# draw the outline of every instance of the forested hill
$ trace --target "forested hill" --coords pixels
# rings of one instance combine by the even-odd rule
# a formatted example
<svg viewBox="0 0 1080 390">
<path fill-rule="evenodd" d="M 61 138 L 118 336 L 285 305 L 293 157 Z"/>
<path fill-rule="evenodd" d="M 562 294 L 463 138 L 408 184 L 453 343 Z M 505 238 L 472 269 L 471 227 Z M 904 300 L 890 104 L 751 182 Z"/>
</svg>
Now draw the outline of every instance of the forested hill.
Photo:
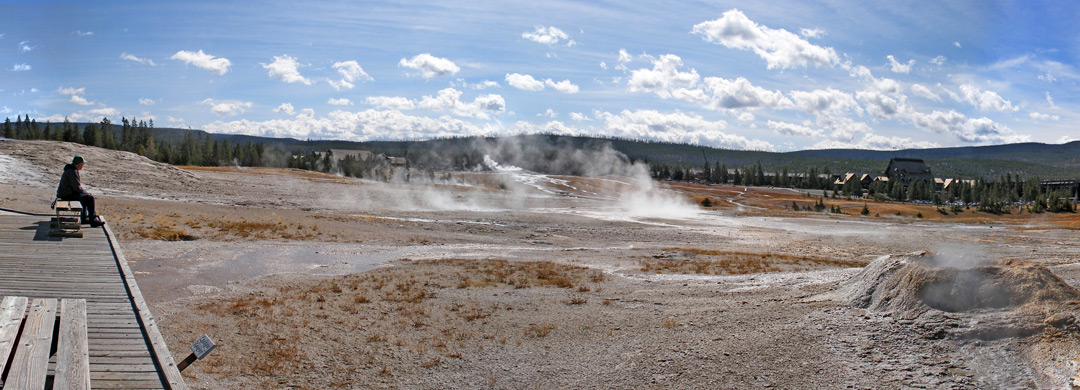
<svg viewBox="0 0 1080 390">
<path fill-rule="evenodd" d="M 732 168 L 750 166 L 760 162 L 768 171 L 779 171 L 785 168 L 792 172 L 804 172 L 811 167 L 826 168 L 832 172 L 883 172 L 891 157 L 923 158 L 938 177 L 996 178 L 1007 173 L 1045 178 L 1080 178 L 1080 141 L 1062 144 L 1023 143 L 1003 145 L 885 151 L 846 149 L 810 150 L 791 152 L 743 151 L 663 142 L 540 134 L 495 138 L 468 137 L 418 141 L 372 141 L 364 142 L 291 139 L 208 133 L 200 130 L 169 128 L 153 128 L 151 132 L 155 140 L 178 143 L 188 136 L 237 144 L 258 143 L 287 152 L 306 153 L 331 149 L 366 150 L 393 156 L 409 155 L 410 159 L 423 159 L 430 166 L 437 166 L 435 159 L 461 154 L 471 155 L 466 160 L 471 164 L 493 144 L 504 143 L 562 145 L 575 148 L 592 147 L 606 143 L 631 159 L 646 161 L 653 164 L 680 165 L 686 167 L 701 167 L 707 159 L 710 164 L 720 163 Z M 119 125 L 113 124 L 113 130 L 119 132 Z"/>
</svg>

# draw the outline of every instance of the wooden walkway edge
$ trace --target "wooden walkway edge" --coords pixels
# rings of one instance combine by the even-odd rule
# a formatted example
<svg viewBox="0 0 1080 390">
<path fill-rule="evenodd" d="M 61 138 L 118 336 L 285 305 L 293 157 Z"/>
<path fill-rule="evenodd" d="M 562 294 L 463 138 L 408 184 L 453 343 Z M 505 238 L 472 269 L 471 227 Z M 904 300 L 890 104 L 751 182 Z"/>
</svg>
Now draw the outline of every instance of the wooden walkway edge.
<svg viewBox="0 0 1080 390">
<path fill-rule="evenodd" d="M 137 283 L 117 240 L 106 222 L 103 228 L 111 248 L 118 267 L 125 282 L 129 297 L 131 297 L 140 325 L 150 342 L 155 362 L 168 383 L 169 388 L 177 390 L 186 390 L 187 388 L 173 358 L 143 297 Z"/>
<path fill-rule="evenodd" d="M 27 297 L 33 300 L 85 300 L 85 339 L 86 357 L 89 363 L 89 380 L 91 388 L 128 389 L 188 389 L 142 294 L 115 235 L 107 223 L 101 228 L 84 228 L 84 238 L 49 237 L 49 215 L 0 212 L 0 296 Z M 48 357 L 47 376 L 53 380 L 66 379 L 70 363 L 55 355 Z M 2 311 L 8 316 L 30 317 L 25 312 L 17 313 Z M 5 347 L 4 337 L 0 338 L 0 351 Z M 0 328 L 0 337 L 10 329 Z M 59 321 L 66 320 L 62 312 Z"/>
</svg>

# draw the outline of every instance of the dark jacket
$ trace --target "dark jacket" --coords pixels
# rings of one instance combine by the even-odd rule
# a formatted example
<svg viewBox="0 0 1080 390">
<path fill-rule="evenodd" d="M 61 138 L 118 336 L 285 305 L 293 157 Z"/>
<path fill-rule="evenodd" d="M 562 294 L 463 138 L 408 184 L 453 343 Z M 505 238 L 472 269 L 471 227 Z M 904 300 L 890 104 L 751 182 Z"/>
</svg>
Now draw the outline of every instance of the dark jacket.
<svg viewBox="0 0 1080 390">
<path fill-rule="evenodd" d="M 69 196 L 81 194 L 85 192 L 81 186 L 81 179 L 79 171 L 74 164 L 66 164 L 57 190 L 57 198 L 64 198 Z"/>
</svg>

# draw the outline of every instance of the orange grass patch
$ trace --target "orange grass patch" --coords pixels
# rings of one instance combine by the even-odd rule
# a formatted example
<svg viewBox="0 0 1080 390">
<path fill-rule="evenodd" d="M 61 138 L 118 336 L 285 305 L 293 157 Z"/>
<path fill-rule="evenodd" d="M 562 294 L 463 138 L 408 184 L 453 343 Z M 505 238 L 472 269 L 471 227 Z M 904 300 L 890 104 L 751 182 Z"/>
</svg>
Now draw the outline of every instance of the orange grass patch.
<svg viewBox="0 0 1080 390">
<path fill-rule="evenodd" d="M 556 325 L 530 319 L 511 321 L 525 307 L 467 299 L 447 299 L 441 296 L 469 292 L 456 290 L 461 281 L 483 281 L 463 288 L 498 288 L 507 290 L 527 284 L 539 288 L 567 288 L 603 279 L 587 268 L 545 261 L 517 262 L 502 260 L 443 259 L 439 260 L 403 260 L 400 265 L 364 273 L 287 282 L 262 291 L 224 295 L 195 304 L 193 308 L 205 316 L 178 321 L 175 331 L 185 340 L 206 332 L 221 335 L 221 345 L 245 345 L 251 348 L 246 352 L 226 348 L 209 358 L 209 363 L 193 367 L 197 373 L 252 378 L 260 388 L 277 388 L 282 381 L 307 384 L 312 388 L 332 388 L 330 381 L 348 381 L 380 375 L 390 362 L 408 356 L 423 369 L 437 368 L 448 358 L 463 359 L 475 350 L 507 345 L 507 336 L 521 343 L 541 343 L 541 339 L 559 336 Z M 585 293 L 572 293 L 568 302 L 576 307 L 590 304 Z M 326 376 L 325 371 L 312 371 L 311 366 L 323 366 L 342 375 Z M 550 300 L 549 305 L 566 306 Z M 397 365 L 393 371 L 406 370 Z"/>
<path fill-rule="evenodd" d="M 841 268 L 860 267 L 864 264 L 851 261 L 817 258 L 771 253 L 757 253 L 730 251 L 721 251 L 686 248 L 672 248 L 667 250 L 708 257 L 704 259 L 695 258 L 675 259 L 663 258 L 639 260 L 641 272 L 656 274 L 685 274 L 730 275 L 790 271 L 798 271 L 822 268 Z"/>
</svg>

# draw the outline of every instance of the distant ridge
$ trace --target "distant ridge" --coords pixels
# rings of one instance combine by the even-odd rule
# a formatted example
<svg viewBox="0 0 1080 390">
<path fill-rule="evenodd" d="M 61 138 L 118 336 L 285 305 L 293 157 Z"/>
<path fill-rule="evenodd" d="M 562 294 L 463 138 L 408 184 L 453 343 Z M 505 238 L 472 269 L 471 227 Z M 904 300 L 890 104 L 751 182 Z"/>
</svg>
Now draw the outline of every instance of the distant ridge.
<svg viewBox="0 0 1080 390">
<path fill-rule="evenodd" d="M 623 153 L 632 159 L 646 161 L 652 164 L 682 165 L 689 167 L 701 167 L 706 157 L 710 164 L 717 163 L 733 168 L 749 166 L 759 162 L 769 171 L 805 172 L 811 167 L 828 169 L 832 172 L 883 172 L 889 160 L 895 156 L 924 159 L 937 176 L 994 179 L 1006 174 L 1040 177 L 1044 179 L 1080 179 L 1080 140 L 1062 144 L 1027 143 L 886 151 L 853 149 L 829 149 L 777 152 L 734 150 L 704 146 L 655 141 L 545 134 L 536 134 L 499 137 L 468 137 L 427 140 L 375 141 L 303 140 L 242 135 L 209 133 L 202 130 L 171 128 L 155 128 L 151 131 L 155 139 L 179 143 L 188 135 L 238 143 L 260 143 L 283 150 L 299 152 L 324 151 L 328 149 L 364 150 L 396 156 L 414 155 L 452 150 L 460 151 L 469 148 L 479 140 L 495 140 L 500 138 L 517 142 L 546 142 L 578 147 L 603 142 L 610 143 L 613 149 Z M 119 131 L 120 126 L 113 124 L 113 131 Z"/>
</svg>

